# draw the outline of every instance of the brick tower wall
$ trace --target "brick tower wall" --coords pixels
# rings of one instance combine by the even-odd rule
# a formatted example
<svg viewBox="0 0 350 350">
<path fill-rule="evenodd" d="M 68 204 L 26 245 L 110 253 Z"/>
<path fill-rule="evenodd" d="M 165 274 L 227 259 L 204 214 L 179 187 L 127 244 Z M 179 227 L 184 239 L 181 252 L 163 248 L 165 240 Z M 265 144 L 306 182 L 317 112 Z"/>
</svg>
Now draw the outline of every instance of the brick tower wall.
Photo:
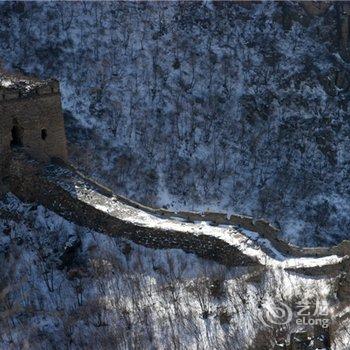
<svg viewBox="0 0 350 350">
<path fill-rule="evenodd" d="M 21 97 L 19 92 L 8 91 L 4 90 L 0 92 L 0 149 L 1 159 L 11 152 L 12 129 L 14 125 L 18 125 L 21 131 L 22 137 L 23 151 L 30 155 L 34 158 L 43 161 L 49 161 L 51 157 L 57 157 L 67 161 L 67 150 L 63 116 L 62 112 L 60 95 L 57 82 L 52 82 L 49 84 L 38 88 L 33 95 Z M 42 133 L 46 134 L 46 138 L 42 139 Z"/>
</svg>

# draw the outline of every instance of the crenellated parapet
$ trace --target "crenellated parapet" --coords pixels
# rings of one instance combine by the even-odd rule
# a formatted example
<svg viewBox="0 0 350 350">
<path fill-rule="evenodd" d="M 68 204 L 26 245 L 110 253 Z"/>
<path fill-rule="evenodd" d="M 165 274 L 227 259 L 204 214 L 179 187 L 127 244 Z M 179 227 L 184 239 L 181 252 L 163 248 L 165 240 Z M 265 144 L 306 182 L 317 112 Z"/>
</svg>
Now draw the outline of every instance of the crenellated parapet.
<svg viewBox="0 0 350 350">
<path fill-rule="evenodd" d="M 26 84 L 23 82 L 17 82 L 12 85 L 8 86 L 0 86 L 0 102 L 25 98 L 33 98 L 48 95 L 52 95 L 59 94 L 59 82 L 56 80 L 49 80 L 42 83 L 38 83 L 31 85 L 30 82 Z"/>
</svg>

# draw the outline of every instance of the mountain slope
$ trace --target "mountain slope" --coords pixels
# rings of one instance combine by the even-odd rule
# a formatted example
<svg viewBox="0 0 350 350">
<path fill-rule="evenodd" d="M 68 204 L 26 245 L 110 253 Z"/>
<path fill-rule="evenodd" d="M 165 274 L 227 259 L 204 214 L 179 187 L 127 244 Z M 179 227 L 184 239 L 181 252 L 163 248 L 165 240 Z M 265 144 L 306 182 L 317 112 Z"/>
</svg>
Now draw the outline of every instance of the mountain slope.
<svg viewBox="0 0 350 350">
<path fill-rule="evenodd" d="M 264 325 L 259 317 L 260 312 L 280 302 L 293 306 L 295 302 L 315 304 L 315 300 L 327 306 L 327 311 L 332 314 L 332 350 L 347 349 L 348 337 L 343 328 L 348 325 L 348 317 L 338 320 L 337 315 L 346 314 L 346 308 L 339 303 L 339 278 L 335 276 L 308 277 L 276 268 L 250 270 L 244 267 L 228 268 L 183 252 L 179 250 L 154 250 L 141 247 L 119 238 L 113 238 L 73 224 L 41 206 L 23 203 L 9 193 L 0 203 L 0 252 L 1 270 L 0 301 L 0 338 L 3 349 L 55 349 L 59 348 L 78 349 L 128 349 L 132 348 L 159 349 L 271 349 L 278 340 L 287 339 L 289 334 L 299 329 L 293 320 L 284 327 Z"/>
<path fill-rule="evenodd" d="M 302 5 L 294 2 L 241 5 L 229 2 L 177 3 L 20 3 L 2 2 L 1 7 L 1 34 L 0 55 L 6 64 L 46 77 L 54 76 L 60 79 L 70 142 L 71 159 L 84 171 L 111 186 L 114 190 L 143 202 L 193 210 L 213 209 L 264 217 L 280 225 L 285 238 L 300 245 L 331 244 L 347 237 L 350 226 L 349 210 L 349 149 L 348 84 L 349 65 L 346 51 L 339 37 L 341 3 L 334 4 L 321 16 L 309 16 Z"/>
</svg>

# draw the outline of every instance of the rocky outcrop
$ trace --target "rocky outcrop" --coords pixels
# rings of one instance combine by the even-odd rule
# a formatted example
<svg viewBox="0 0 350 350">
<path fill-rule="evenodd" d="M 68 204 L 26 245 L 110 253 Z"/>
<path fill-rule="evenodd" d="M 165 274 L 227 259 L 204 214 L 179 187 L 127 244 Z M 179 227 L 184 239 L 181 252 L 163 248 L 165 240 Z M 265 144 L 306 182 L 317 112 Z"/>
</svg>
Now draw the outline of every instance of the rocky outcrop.
<svg viewBox="0 0 350 350">
<path fill-rule="evenodd" d="M 314 326 L 313 332 L 295 332 L 290 335 L 290 341 L 284 341 L 280 343 L 275 345 L 274 350 L 308 350 L 325 349 L 329 349 L 330 345 L 329 328 L 323 328 L 320 326 Z"/>
</svg>

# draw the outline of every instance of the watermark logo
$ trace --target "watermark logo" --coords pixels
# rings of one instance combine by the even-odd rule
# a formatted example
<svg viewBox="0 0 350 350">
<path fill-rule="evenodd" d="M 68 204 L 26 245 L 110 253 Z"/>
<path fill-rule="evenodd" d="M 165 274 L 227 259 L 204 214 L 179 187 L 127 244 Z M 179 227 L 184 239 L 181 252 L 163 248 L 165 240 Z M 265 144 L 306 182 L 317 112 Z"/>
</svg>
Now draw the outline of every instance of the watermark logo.
<svg viewBox="0 0 350 350">
<path fill-rule="evenodd" d="M 272 328 L 277 325 L 286 325 L 292 322 L 294 314 L 295 323 L 300 326 L 311 326 L 318 325 L 324 328 L 328 327 L 330 323 L 330 315 L 328 309 L 328 304 L 317 299 L 314 303 L 304 300 L 297 303 L 294 312 L 292 308 L 285 303 L 280 301 L 262 305 L 261 309 L 259 310 L 258 317 L 261 322 L 266 326 Z"/>
<path fill-rule="evenodd" d="M 291 308 L 286 304 L 282 302 L 277 302 L 271 304 L 265 305 L 262 307 L 258 315 L 260 321 L 266 326 L 271 328 L 276 325 L 284 325 L 288 324 L 292 321 L 293 313 Z"/>
<path fill-rule="evenodd" d="M 329 310 L 328 305 L 325 301 L 321 301 L 316 299 L 315 303 L 311 303 L 306 300 L 298 302 L 296 307 L 297 311 L 296 315 L 297 315 L 296 321 L 297 325 L 311 326 L 318 325 L 324 328 L 328 327 L 330 323 L 330 314 Z"/>
</svg>

